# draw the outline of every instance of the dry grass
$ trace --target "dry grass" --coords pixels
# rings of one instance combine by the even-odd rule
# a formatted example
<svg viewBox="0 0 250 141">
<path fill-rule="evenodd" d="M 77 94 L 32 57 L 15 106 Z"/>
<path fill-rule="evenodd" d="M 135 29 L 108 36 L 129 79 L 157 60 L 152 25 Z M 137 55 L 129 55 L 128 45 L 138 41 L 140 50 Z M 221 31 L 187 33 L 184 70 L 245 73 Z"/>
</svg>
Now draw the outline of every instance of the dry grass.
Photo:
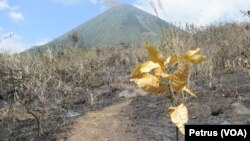
<svg viewBox="0 0 250 141">
<path fill-rule="evenodd" d="M 111 94 L 115 87 L 111 84 L 129 84 L 129 77 L 131 69 L 138 63 L 146 59 L 146 52 L 142 46 L 118 46 L 102 48 L 84 49 L 73 48 L 54 54 L 48 51 L 34 55 L 10 55 L 2 54 L 0 57 L 0 102 L 3 103 L 0 107 L 0 126 L 6 130 L 0 132 L 0 137 L 12 140 L 17 139 L 29 140 L 32 139 L 36 140 L 41 139 L 49 134 L 54 137 L 57 131 L 67 126 L 65 114 L 68 110 L 74 109 L 76 105 L 81 105 L 85 107 L 93 106 L 99 100 L 95 100 L 96 96 L 93 90 L 106 86 L 112 86 Z M 187 50 L 200 47 L 202 53 L 209 57 L 207 61 L 196 67 L 192 67 L 192 73 L 191 80 L 208 78 L 211 86 L 213 85 L 213 80 L 223 73 L 244 73 L 250 70 L 249 64 L 250 52 L 250 34 L 249 24 L 245 23 L 239 24 L 231 23 L 229 24 L 217 25 L 196 29 L 198 28 L 187 27 L 189 34 L 180 34 L 174 31 L 170 35 L 166 35 L 157 47 L 168 56 L 176 52 L 181 54 Z M 33 128 L 33 132 L 26 132 L 14 131 L 19 129 L 19 122 L 31 121 Z M 22 130 L 30 127 L 23 125 Z M 112 94 L 111 97 L 116 97 Z"/>
<path fill-rule="evenodd" d="M 67 111 L 74 109 L 78 105 L 85 107 L 94 106 L 98 95 L 95 95 L 94 90 L 106 85 L 110 86 L 111 84 L 128 83 L 129 81 L 128 77 L 131 69 L 139 57 L 135 54 L 139 54 L 134 47 L 110 47 L 103 49 L 96 48 L 92 49 L 79 49 L 75 48 L 66 50 L 55 54 L 48 50 L 44 53 L 20 55 L 11 55 L 3 54 L 0 58 L 0 78 L 1 101 L 0 118 L 1 128 L 9 129 L 0 133 L 1 138 L 5 137 L 11 139 L 20 139 L 24 137 L 20 135 L 15 130 L 19 122 L 23 122 L 31 119 L 35 125 L 34 130 L 35 133 L 26 135 L 24 138 L 28 138 L 38 139 L 52 129 L 58 129 L 63 127 Z M 57 122 L 59 116 L 62 120 L 57 127 L 49 127 L 48 125 L 49 121 Z M 112 85 L 114 89 L 119 86 Z"/>
<path fill-rule="evenodd" d="M 222 24 L 208 26 L 208 27 L 195 28 L 192 26 L 187 26 L 186 29 L 190 34 L 179 34 L 173 31 L 172 34 L 165 37 L 160 44 L 160 49 L 168 55 L 173 54 L 179 54 L 183 53 L 187 50 L 194 49 L 198 47 L 201 48 L 201 52 L 208 57 L 208 60 L 197 66 L 193 67 L 192 72 L 194 78 L 198 78 L 202 77 L 204 78 L 208 78 L 210 81 L 209 85 L 212 85 L 213 78 L 225 73 L 229 72 L 233 73 L 238 72 L 249 72 L 250 66 L 250 34 L 249 23 L 242 23 L 238 24 L 234 23 L 228 23 Z"/>
</svg>

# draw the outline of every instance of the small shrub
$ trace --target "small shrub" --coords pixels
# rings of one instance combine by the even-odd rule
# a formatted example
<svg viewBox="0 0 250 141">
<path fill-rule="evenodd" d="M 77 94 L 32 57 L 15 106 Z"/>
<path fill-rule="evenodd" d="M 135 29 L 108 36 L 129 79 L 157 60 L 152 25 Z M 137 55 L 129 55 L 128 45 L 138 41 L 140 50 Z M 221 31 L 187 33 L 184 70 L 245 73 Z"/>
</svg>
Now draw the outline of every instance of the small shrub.
<svg viewBox="0 0 250 141">
<path fill-rule="evenodd" d="M 197 96 L 187 87 L 188 83 L 188 79 L 189 73 L 188 68 L 189 64 L 199 64 L 207 58 L 204 56 L 199 54 L 200 50 L 199 48 L 192 50 L 187 51 L 184 56 L 172 55 L 166 59 L 164 59 L 163 55 L 156 50 L 155 47 L 145 42 L 145 47 L 148 52 L 148 57 L 150 60 L 143 63 L 139 64 L 132 70 L 131 75 L 131 81 L 133 81 L 141 88 L 149 92 L 158 94 L 162 94 L 166 93 L 171 95 L 172 103 L 173 107 L 169 107 L 168 112 L 172 121 L 179 129 L 182 134 L 184 134 L 184 125 L 188 120 L 188 112 L 186 106 L 180 101 L 182 101 L 180 93 L 185 92 L 195 97 Z"/>
</svg>

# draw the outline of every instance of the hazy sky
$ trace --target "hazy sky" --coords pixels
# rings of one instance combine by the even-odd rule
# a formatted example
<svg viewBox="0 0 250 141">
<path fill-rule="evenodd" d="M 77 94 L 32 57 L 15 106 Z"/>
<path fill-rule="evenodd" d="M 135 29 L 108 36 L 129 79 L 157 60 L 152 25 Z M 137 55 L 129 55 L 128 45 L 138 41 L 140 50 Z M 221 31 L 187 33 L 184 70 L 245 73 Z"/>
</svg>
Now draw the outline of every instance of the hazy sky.
<svg viewBox="0 0 250 141">
<path fill-rule="evenodd" d="M 20 52 L 34 45 L 40 45 L 52 40 L 75 27 L 85 22 L 99 14 L 114 4 L 119 3 L 127 3 L 135 6 L 155 15 L 154 11 L 149 3 L 150 0 L 119 0 L 115 1 L 111 0 L 0 0 L 0 50 L 5 50 L 13 52 Z M 243 16 L 240 10 L 250 10 L 250 0 L 151 0 L 159 11 L 159 16 L 167 21 L 180 25 L 185 25 L 185 23 L 193 23 L 199 26 L 207 25 L 215 22 L 234 21 L 250 21 L 250 18 Z"/>
</svg>

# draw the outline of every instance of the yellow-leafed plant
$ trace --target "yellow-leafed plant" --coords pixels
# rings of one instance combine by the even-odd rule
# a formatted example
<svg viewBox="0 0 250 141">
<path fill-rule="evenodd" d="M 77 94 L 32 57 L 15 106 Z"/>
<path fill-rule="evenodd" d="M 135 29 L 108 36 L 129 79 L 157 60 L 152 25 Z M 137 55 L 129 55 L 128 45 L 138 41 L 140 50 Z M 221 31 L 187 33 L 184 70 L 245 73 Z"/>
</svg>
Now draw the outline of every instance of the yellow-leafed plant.
<svg viewBox="0 0 250 141">
<path fill-rule="evenodd" d="M 154 46 L 147 43 L 143 46 L 147 49 L 149 61 L 144 62 L 139 64 L 132 70 L 131 75 L 131 81 L 135 82 L 138 86 L 146 91 L 157 94 L 170 94 L 172 99 L 172 106 L 174 107 L 169 107 L 168 112 L 172 122 L 176 125 L 181 133 L 184 134 L 184 124 L 188 122 L 188 112 L 187 108 L 184 104 L 180 102 L 180 97 L 181 99 L 180 92 L 182 91 L 187 93 L 192 96 L 197 97 L 192 90 L 187 87 L 189 74 L 188 68 L 189 70 L 188 64 L 196 64 L 200 63 L 206 59 L 206 57 L 200 54 L 200 49 L 198 48 L 194 50 L 188 50 L 185 54 L 181 56 L 173 55 L 165 59 L 161 53 L 157 51 Z"/>
</svg>

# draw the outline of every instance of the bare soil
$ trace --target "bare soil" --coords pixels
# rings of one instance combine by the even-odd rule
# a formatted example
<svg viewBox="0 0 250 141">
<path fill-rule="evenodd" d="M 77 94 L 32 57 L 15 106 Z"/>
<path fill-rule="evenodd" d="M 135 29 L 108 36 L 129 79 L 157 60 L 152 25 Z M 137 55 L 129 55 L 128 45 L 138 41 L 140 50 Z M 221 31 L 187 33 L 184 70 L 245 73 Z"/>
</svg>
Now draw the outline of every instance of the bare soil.
<svg viewBox="0 0 250 141">
<path fill-rule="evenodd" d="M 149 94 L 144 96 L 139 96 L 132 98 L 124 98 L 119 102 L 97 111 L 91 111 L 84 115 L 77 118 L 70 133 L 69 132 L 68 140 L 73 141 L 140 141 L 172 141 L 176 140 L 176 128 L 171 122 L 166 114 L 166 109 L 170 104 L 168 96 L 157 96 Z M 214 84 L 211 88 L 207 85 L 208 83 L 204 80 L 195 81 L 191 84 L 199 98 L 190 98 L 186 100 L 187 106 L 188 104 L 190 118 L 188 124 L 250 124 L 250 112 L 249 102 L 250 96 L 250 76 L 246 74 L 227 74 L 229 75 L 221 76 L 214 80 Z M 178 133 L 179 140 L 184 140 L 184 136 Z"/>
<path fill-rule="evenodd" d="M 130 104 L 131 100 L 125 100 L 123 102 L 109 106 L 100 111 L 95 111 L 87 113 L 86 115 L 77 119 L 74 127 L 69 138 L 70 141 L 101 141 L 99 140 L 108 141 L 118 141 L 136 140 L 135 135 L 137 133 L 131 132 L 130 133 L 131 129 L 128 127 L 131 125 L 131 121 L 129 119 L 126 115 L 128 106 Z"/>
<path fill-rule="evenodd" d="M 17 140 L 26 141 L 30 140 L 53 141 L 57 140 L 64 141 L 139 141 L 175 141 L 178 135 L 180 141 L 185 140 L 182 134 L 176 132 L 176 128 L 172 123 L 166 113 L 167 109 L 171 103 L 168 95 L 159 96 L 147 93 L 137 88 L 132 83 L 126 82 L 127 83 L 105 85 L 101 87 L 96 87 L 94 95 L 96 95 L 95 104 L 89 107 L 78 102 L 70 110 L 81 115 L 69 117 L 60 116 L 62 112 L 55 113 L 45 121 L 41 120 L 42 125 L 41 136 L 36 137 L 37 126 L 34 118 L 23 120 L 19 120 L 8 126 L 4 124 L 0 124 L 0 141 L 5 140 Z M 189 120 L 187 124 L 250 124 L 250 75 L 245 73 L 226 73 L 223 75 L 215 76 L 213 80 L 212 86 L 209 86 L 209 81 L 201 78 L 191 81 L 190 86 L 198 96 L 197 98 L 186 98 L 185 102 L 189 110 Z M 12 126 L 12 132 L 9 132 L 9 126 Z M 76 96 L 75 101 L 80 100 Z M 68 109 L 62 109 L 67 113 Z"/>
</svg>

